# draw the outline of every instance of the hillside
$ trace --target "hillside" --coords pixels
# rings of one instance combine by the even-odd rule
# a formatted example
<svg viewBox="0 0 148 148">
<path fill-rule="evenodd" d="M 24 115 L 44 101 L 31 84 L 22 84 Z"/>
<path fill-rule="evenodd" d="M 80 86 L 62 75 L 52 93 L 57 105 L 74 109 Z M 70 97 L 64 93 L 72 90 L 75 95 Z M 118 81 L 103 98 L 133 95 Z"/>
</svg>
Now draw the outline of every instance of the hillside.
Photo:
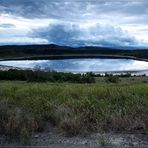
<svg viewBox="0 0 148 148">
<path fill-rule="evenodd" d="M 74 48 L 66 46 L 60 46 L 53 44 L 49 44 L 51 45 L 20 45 L 4 46 L 0 46 L 0 56 L 1 60 L 4 59 L 9 59 L 20 58 L 27 59 L 25 58 L 34 59 L 47 59 L 52 57 L 53 58 L 72 58 L 81 57 L 79 58 L 86 57 L 96 57 L 122 58 L 128 57 L 131 58 L 139 58 L 147 60 L 148 58 L 148 50 L 146 49 L 117 49 L 101 47 L 90 47 L 92 46 L 84 47 Z"/>
</svg>

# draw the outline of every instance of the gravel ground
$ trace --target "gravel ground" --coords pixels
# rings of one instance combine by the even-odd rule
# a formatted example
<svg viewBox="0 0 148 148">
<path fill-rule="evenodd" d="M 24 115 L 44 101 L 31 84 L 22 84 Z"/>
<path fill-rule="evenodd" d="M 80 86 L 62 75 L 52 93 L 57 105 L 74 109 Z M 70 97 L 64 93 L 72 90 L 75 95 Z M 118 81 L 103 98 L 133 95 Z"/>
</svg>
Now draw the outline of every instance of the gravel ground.
<svg viewBox="0 0 148 148">
<path fill-rule="evenodd" d="M 123 134 L 107 133 L 103 134 L 97 133 L 86 136 L 68 137 L 64 136 L 64 134 L 60 134 L 57 130 L 56 128 L 51 127 L 45 130 L 46 132 L 39 133 L 35 133 L 32 137 L 30 141 L 30 144 L 26 147 L 30 148 L 32 147 L 43 148 L 47 148 L 45 147 L 52 148 L 94 148 L 98 148 L 103 146 L 114 147 L 143 147 L 148 148 L 148 136 L 139 134 Z M 27 146 L 21 146 L 21 144 L 16 142 L 7 143 L 9 142 L 4 140 L 6 139 L 5 138 L 1 136 L 0 139 L 0 147 L 17 147 L 22 148 Z"/>
</svg>

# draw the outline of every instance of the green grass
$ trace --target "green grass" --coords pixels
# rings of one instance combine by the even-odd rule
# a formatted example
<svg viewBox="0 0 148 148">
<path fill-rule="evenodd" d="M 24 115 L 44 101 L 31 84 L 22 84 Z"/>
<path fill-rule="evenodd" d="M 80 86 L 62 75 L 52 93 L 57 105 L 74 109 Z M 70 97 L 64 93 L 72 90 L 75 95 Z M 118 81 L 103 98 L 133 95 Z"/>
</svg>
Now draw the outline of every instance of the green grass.
<svg viewBox="0 0 148 148">
<path fill-rule="evenodd" d="M 127 84 L 128 85 L 129 84 L 133 84 L 144 83 L 148 83 L 148 77 L 144 76 L 132 77 L 120 77 L 119 75 L 119 80 L 118 84 L 122 84 L 120 85 Z M 101 83 L 104 84 L 106 81 L 107 77 L 96 77 L 95 79 L 96 83 L 100 83 L 99 84 Z"/>
<path fill-rule="evenodd" d="M 25 142 L 25 139 L 31 136 L 33 132 L 40 131 L 44 130 L 45 124 L 51 123 L 58 128 L 60 132 L 64 133 L 70 136 L 85 134 L 91 132 L 103 131 L 107 132 L 111 131 L 115 132 L 119 132 L 142 133 L 147 134 L 148 128 L 148 84 L 144 83 L 130 84 L 126 85 L 121 83 L 117 84 L 98 83 L 94 84 L 82 84 L 60 83 L 31 83 L 15 81 L 0 81 L 0 134 L 4 134 L 11 139 L 16 137 L 22 139 L 24 138 L 23 142 Z"/>
</svg>

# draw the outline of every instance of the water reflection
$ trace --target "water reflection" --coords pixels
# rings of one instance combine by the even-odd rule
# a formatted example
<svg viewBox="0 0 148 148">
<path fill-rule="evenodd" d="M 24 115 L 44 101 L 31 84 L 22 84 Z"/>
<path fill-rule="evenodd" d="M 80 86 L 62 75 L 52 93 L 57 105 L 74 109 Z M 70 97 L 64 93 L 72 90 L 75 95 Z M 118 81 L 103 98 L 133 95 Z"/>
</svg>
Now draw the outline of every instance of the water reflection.
<svg viewBox="0 0 148 148">
<path fill-rule="evenodd" d="M 28 60 L 22 61 L 1 61 L 0 64 L 1 65 L 13 66 L 18 67 L 28 68 L 32 68 L 38 65 L 39 66 L 43 68 L 48 68 L 53 69 L 57 71 L 76 72 L 87 72 L 92 71 L 92 72 L 111 71 L 127 71 L 144 70 L 148 70 L 148 62 L 134 60 L 120 59 L 67 59 L 65 60 L 34 60 L 26 61 Z"/>
</svg>

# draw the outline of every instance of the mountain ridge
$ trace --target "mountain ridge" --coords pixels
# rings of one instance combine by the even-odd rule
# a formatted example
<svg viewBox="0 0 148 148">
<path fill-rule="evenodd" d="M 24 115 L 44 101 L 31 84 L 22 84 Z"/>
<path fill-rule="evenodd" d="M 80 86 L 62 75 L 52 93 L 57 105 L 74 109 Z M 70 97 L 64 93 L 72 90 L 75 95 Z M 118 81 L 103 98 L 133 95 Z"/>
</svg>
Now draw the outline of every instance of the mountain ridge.
<svg viewBox="0 0 148 148">
<path fill-rule="evenodd" d="M 24 57 L 28 57 L 35 56 L 33 57 L 46 56 L 64 56 L 62 55 L 70 56 L 77 55 L 82 56 L 86 55 L 91 56 L 99 55 L 110 56 L 132 56 L 132 57 L 148 59 L 148 49 L 117 49 L 105 47 L 90 46 L 78 47 L 62 46 L 54 44 L 50 44 L 48 45 L 10 45 L 0 46 L 0 58 L 7 58 Z"/>
</svg>

